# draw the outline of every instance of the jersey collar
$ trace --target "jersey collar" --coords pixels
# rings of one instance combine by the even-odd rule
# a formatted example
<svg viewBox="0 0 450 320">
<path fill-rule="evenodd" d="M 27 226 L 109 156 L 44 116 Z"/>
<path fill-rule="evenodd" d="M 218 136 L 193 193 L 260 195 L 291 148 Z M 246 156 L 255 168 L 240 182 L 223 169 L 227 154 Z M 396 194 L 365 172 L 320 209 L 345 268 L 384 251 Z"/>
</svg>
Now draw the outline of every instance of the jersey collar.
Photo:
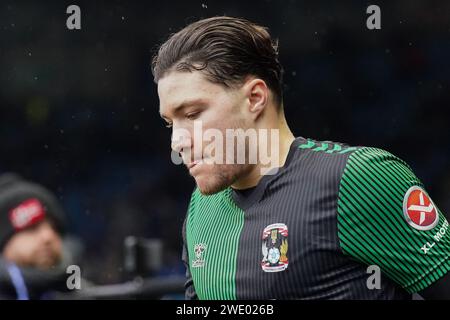
<svg viewBox="0 0 450 320">
<path fill-rule="evenodd" d="M 271 181 L 280 175 L 284 171 L 288 168 L 292 161 L 297 150 L 300 144 L 305 143 L 306 139 L 302 137 L 297 137 L 292 143 L 289 150 L 284 166 L 280 167 L 277 173 L 273 175 L 264 175 L 256 186 L 248 189 L 254 189 L 247 192 L 240 192 L 230 187 L 231 191 L 231 196 L 236 205 L 243 210 L 250 208 L 254 204 L 260 201 L 267 187 Z"/>
</svg>

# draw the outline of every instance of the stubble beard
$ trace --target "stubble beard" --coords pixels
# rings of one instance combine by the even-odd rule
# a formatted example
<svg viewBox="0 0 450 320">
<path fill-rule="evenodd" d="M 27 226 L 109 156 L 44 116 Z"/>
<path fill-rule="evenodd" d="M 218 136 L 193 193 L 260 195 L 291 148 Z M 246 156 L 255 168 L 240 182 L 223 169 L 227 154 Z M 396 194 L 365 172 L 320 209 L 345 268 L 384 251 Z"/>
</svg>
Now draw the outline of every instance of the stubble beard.
<svg viewBox="0 0 450 320">
<path fill-rule="evenodd" d="M 204 177 L 195 178 L 197 186 L 203 195 L 211 195 L 222 191 L 229 187 L 241 178 L 251 171 L 251 166 L 247 164 L 235 164 L 231 165 L 215 165 L 214 172 Z"/>
</svg>

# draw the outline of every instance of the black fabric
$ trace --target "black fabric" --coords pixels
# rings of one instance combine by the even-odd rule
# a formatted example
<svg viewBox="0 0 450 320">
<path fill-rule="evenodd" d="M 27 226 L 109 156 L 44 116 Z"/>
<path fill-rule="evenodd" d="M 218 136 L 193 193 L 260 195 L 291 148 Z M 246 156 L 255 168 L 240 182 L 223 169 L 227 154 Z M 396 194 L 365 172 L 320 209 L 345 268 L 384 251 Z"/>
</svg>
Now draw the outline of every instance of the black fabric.
<svg viewBox="0 0 450 320">
<path fill-rule="evenodd" d="M 233 190 L 232 197 L 233 195 L 233 199 L 241 208 L 247 206 L 247 204 L 252 197 L 252 194 L 256 194 L 254 193 L 258 192 L 258 189 L 257 186 L 245 189 L 231 189 Z"/>
<path fill-rule="evenodd" d="M 233 190 L 236 194 L 238 197 L 247 198 L 250 194 L 256 190 L 256 187 L 250 187 L 252 188 L 240 189 L 233 189 Z"/>
<path fill-rule="evenodd" d="M 187 242 L 186 237 L 186 218 L 183 223 L 182 230 L 183 245 L 182 252 L 182 260 L 184 265 L 186 269 L 186 281 L 184 286 L 185 288 L 185 299 L 188 300 L 198 300 L 198 296 L 197 296 L 193 282 L 193 280 L 190 272 L 189 263 L 188 251 L 186 246 Z"/>
</svg>

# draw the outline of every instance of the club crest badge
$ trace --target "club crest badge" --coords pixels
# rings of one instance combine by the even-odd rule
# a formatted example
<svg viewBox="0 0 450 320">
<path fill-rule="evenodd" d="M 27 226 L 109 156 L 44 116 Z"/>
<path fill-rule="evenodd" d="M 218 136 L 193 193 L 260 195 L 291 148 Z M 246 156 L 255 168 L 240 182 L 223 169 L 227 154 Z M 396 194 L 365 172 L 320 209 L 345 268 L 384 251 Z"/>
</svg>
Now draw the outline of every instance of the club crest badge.
<svg viewBox="0 0 450 320">
<path fill-rule="evenodd" d="M 205 262 L 204 259 L 203 254 L 206 249 L 206 244 L 200 243 L 194 246 L 195 259 L 193 260 L 192 261 L 192 266 L 193 268 L 204 267 Z"/>
<path fill-rule="evenodd" d="M 263 271 L 268 272 L 277 272 L 285 270 L 288 266 L 288 258 L 287 254 L 288 250 L 288 229 L 286 225 L 281 223 L 276 223 L 268 226 L 263 230 L 262 239 L 262 252 L 263 258 L 261 262 L 261 266 Z"/>
</svg>

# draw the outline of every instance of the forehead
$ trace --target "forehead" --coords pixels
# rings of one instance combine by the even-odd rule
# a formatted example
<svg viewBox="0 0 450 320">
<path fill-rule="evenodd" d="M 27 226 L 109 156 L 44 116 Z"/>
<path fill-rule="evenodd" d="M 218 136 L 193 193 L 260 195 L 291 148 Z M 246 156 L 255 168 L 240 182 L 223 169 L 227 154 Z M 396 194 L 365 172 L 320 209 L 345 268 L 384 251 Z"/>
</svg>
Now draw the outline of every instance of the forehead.
<svg viewBox="0 0 450 320">
<path fill-rule="evenodd" d="M 160 112 L 161 114 L 169 112 L 173 109 L 187 101 L 212 99 L 225 92 L 224 86 L 212 82 L 206 79 L 202 73 L 197 71 L 191 72 L 182 72 L 172 71 L 158 81 L 158 92 L 160 103 Z"/>
<path fill-rule="evenodd" d="M 35 235 L 43 230 L 48 227 L 53 229 L 55 232 L 56 230 L 51 221 L 47 218 L 45 218 L 45 219 L 29 225 L 25 228 L 21 230 L 15 232 L 13 236 L 16 238 L 22 238 L 26 237 L 35 236 Z"/>
</svg>

